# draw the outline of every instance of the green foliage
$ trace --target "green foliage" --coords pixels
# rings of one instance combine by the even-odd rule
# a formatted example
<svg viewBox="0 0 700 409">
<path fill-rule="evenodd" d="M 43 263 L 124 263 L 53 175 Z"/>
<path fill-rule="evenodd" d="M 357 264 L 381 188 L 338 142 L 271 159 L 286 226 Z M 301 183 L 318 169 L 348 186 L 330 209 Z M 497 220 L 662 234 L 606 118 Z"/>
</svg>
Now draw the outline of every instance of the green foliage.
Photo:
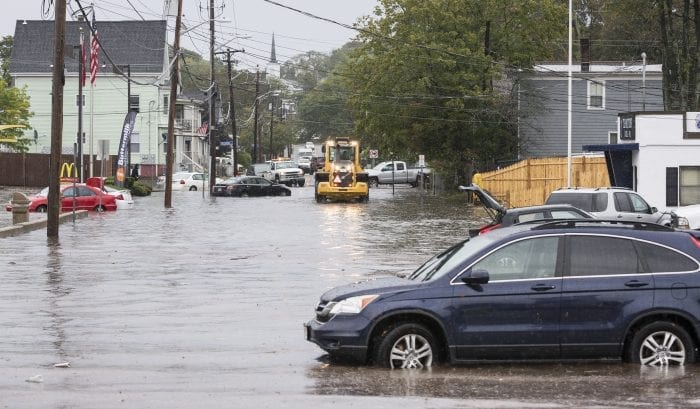
<svg viewBox="0 0 700 409">
<path fill-rule="evenodd" d="M 11 84 L 12 80 L 9 72 L 9 68 L 13 43 L 13 36 L 4 36 L 0 41 L 0 77 L 4 80 L 6 84 Z"/>
<path fill-rule="evenodd" d="M 147 196 L 151 194 L 152 190 L 151 186 L 139 180 L 133 180 L 130 187 L 131 194 L 134 196 Z M 129 178 L 132 179 L 134 178 Z"/>
<path fill-rule="evenodd" d="M 498 0 L 476 1 L 450 0 L 382 0 L 378 18 L 364 20 L 366 29 L 358 37 L 362 43 L 337 70 L 341 73 L 345 89 L 352 90 L 347 99 L 355 114 L 356 129 L 363 138 L 363 147 L 378 149 L 381 156 L 389 153 L 410 160 L 424 153 L 429 162 L 445 170 L 459 172 L 473 165 L 484 167 L 504 158 L 516 156 L 516 107 L 510 96 L 510 86 L 504 81 L 508 72 L 521 67 L 529 67 L 533 62 L 553 57 L 556 51 L 556 40 L 562 36 L 567 11 L 558 0 Z"/>
<path fill-rule="evenodd" d="M 2 138 L 16 138 L 16 142 L 8 143 L 0 143 L 0 145 L 8 146 L 13 150 L 20 153 L 28 151 L 32 140 L 23 136 L 31 131 L 31 128 L 28 119 L 34 114 L 29 111 L 30 107 L 29 98 L 24 89 L 10 88 L 4 80 L 0 79 L 0 125 L 23 125 L 25 128 L 17 128 L 5 130 L 0 133 Z"/>
</svg>

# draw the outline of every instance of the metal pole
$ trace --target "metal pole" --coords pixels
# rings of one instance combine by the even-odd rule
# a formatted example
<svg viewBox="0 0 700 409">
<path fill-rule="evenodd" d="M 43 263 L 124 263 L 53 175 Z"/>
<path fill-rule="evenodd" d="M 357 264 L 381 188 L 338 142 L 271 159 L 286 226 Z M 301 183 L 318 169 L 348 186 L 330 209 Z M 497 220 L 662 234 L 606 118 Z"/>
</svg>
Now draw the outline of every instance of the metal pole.
<svg viewBox="0 0 700 409">
<path fill-rule="evenodd" d="M 642 80 L 643 84 L 642 89 L 642 111 L 645 111 L 645 93 L 646 89 L 645 82 L 646 62 L 646 57 L 647 57 L 645 52 L 642 52 L 641 56 L 643 65 L 642 68 Z"/>
<path fill-rule="evenodd" d="M 572 16 L 572 0 L 569 0 L 569 9 L 568 18 L 569 22 L 568 29 L 568 97 L 567 142 L 567 187 L 571 187 L 572 169 L 572 157 L 571 159 L 572 151 Z"/>
<path fill-rule="evenodd" d="M 254 127 L 253 131 L 254 135 L 253 158 L 254 163 L 260 163 L 258 156 L 258 133 L 259 127 L 258 123 L 259 101 L 259 70 L 256 69 L 256 85 L 255 89 L 254 112 Z"/>
<path fill-rule="evenodd" d="M 210 34 L 210 71 L 209 114 L 209 127 L 208 125 L 210 154 L 209 189 L 211 193 L 216 182 L 216 170 L 215 166 L 216 160 L 216 144 L 214 130 L 215 123 L 214 100 L 215 64 L 214 58 L 215 56 L 214 50 L 215 40 L 215 31 L 214 0 L 210 0 L 209 12 Z"/>
<path fill-rule="evenodd" d="M 83 121 L 83 77 L 85 68 L 83 64 L 84 54 L 84 37 L 83 28 L 79 27 L 80 39 L 78 81 L 78 124 L 77 147 L 77 159 L 76 164 L 79 173 L 80 183 L 83 183 L 85 179 L 84 176 L 83 162 L 82 147 Z"/>
</svg>

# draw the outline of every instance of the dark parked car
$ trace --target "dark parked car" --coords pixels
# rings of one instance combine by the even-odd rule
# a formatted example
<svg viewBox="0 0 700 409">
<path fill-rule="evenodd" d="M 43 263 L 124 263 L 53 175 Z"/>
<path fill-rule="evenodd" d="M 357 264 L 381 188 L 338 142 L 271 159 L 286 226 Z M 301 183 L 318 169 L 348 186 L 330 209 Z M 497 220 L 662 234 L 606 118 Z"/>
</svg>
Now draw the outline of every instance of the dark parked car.
<svg viewBox="0 0 700 409">
<path fill-rule="evenodd" d="M 681 365 L 696 361 L 700 323 L 700 232 L 674 229 L 652 223 L 582 219 L 510 226 L 465 240 L 429 260 L 408 277 L 376 279 L 335 288 L 322 295 L 315 311 L 315 318 L 305 324 L 307 340 L 315 343 L 332 355 L 393 368 L 423 368 L 442 361 L 453 363 L 487 360 L 509 360 L 620 359 L 645 365 Z"/>
<path fill-rule="evenodd" d="M 239 177 L 233 177 L 214 185 L 213 196 L 235 196 L 239 197 L 256 196 L 291 196 L 291 190 L 287 187 L 280 184 L 274 183 L 260 176 L 243 176 Z"/>
<path fill-rule="evenodd" d="M 469 186 L 459 186 L 459 190 L 469 192 L 476 196 L 492 220 L 485 225 L 476 228 L 470 229 L 469 234 L 473 236 L 486 233 L 494 229 L 509 226 L 520 223 L 528 223 L 558 219 L 580 219 L 593 218 L 594 216 L 587 212 L 571 205 L 565 204 L 532 206 L 508 209 L 502 205 L 486 191 L 475 185 Z"/>
</svg>

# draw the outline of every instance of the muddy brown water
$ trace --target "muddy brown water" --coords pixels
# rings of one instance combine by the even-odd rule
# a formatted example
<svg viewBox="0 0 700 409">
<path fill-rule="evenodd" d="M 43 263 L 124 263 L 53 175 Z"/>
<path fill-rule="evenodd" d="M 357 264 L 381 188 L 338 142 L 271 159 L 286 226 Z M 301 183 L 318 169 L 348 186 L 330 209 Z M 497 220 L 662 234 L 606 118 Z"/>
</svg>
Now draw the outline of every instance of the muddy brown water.
<svg viewBox="0 0 700 409">
<path fill-rule="evenodd" d="M 481 215 L 466 207 L 461 196 L 434 197 L 409 188 L 371 190 L 369 204 L 314 203 L 312 187 L 294 188 L 292 197 L 256 198 L 211 198 L 198 192 L 174 192 L 172 209 L 163 209 L 163 193 L 136 199 L 136 209 L 98 214 L 61 226 L 58 244 L 47 241 L 44 229 L 0 241 L 0 408 L 309 408 L 370 408 L 679 407 L 700 406 L 697 365 L 659 370 L 617 363 L 496 364 L 433 368 L 427 371 L 393 371 L 332 363 L 318 347 L 303 340 L 302 323 L 311 318 L 320 293 L 334 286 L 371 277 L 410 272 L 430 256 L 462 238 Z"/>
</svg>

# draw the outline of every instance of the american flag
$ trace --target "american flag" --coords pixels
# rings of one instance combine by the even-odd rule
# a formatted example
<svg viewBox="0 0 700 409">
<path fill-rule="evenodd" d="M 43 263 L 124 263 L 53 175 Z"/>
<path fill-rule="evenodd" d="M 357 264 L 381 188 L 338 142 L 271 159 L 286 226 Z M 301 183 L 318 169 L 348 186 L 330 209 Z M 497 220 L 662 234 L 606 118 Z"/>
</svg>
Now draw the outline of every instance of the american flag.
<svg viewBox="0 0 700 409">
<path fill-rule="evenodd" d="M 95 18 L 95 14 L 93 10 L 92 21 L 92 29 L 91 52 L 90 66 L 91 74 L 91 85 L 94 86 L 95 85 L 98 68 L 98 55 L 100 48 L 97 36 L 97 28 Z"/>
<path fill-rule="evenodd" d="M 197 129 L 196 133 L 203 136 L 207 135 L 208 129 L 208 122 L 203 122 L 199 128 Z"/>
</svg>

